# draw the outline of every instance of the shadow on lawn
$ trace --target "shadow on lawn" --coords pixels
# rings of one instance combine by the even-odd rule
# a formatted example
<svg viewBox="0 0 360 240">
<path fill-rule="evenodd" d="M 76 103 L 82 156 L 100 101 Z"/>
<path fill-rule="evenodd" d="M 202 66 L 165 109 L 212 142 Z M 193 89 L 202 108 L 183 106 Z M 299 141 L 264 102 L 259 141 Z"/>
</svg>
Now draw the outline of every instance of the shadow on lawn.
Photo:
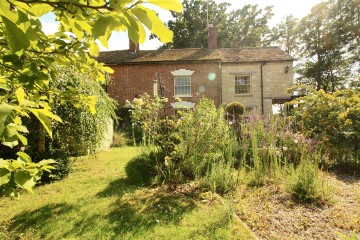
<svg viewBox="0 0 360 240">
<path fill-rule="evenodd" d="M 132 194 L 126 195 L 115 203 L 112 210 L 108 216 L 108 220 L 112 225 L 116 224 L 113 230 L 117 235 L 126 234 L 133 235 L 140 232 L 150 230 L 158 224 L 165 225 L 179 223 L 184 215 L 192 211 L 196 207 L 192 199 L 181 195 L 168 193 L 162 189 L 144 189 L 143 191 Z"/>
<path fill-rule="evenodd" d="M 56 204 L 48 204 L 42 207 L 35 210 L 31 211 L 24 212 L 14 217 L 8 228 L 11 232 L 15 232 L 20 233 L 25 232 L 29 228 L 33 228 L 40 229 L 44 226 L 48 224 L 50 220 L 65 214 L 75 209 L 75 207 L 69 204 L 65 203 L 58 203 Z"/>
<path fill-rule="evenodd" d="M 107 187 L 102 191 L 97 193 L 96 196 L 101 198 L 105 198 L 115 196 L 121 197 L 122 196 L 126 193 L 132 192 L 136 189 L 139 188 L 135 186 L 130 184 L 126 178 L 120 178 L 109 183 Z"/>
<path fill-rule="evenodd" d="M 62 229 L 61 238 L 77 238 L 81 239 L 86 234 L 107 234 L 102 238 L 111 239 L 122 239 L 122 236 L 127 237 L 139 234 L 148 234 L 146 231 L 153 229 L 157 224 L 166 225 L 179 223 L 185 214 L 191 211 L 196 207 L 191 197 L 186 196 L 174 193 L 170 193 L 160 188 L 140 188 L 127 183 L 126 179 L 119 179 L 112 182 L 102 191 L 95 195 L 99 198 L 104 198 L 112 196 L 117 197 L 117 200 L 109 205 L 107 213 L 97 212 L 83 215 L 80 220 L 69 222 L 67 226 Z M 60 203 L 56 204 L 49 204 L 34 210 L 21 213 L 13 218 L 9 226 L 9 231 L 19 233 L 29 232 L 33 230 L 40 234 L 40 238 L 48 238 L 52 231 L 51 222 L 60 222 L 60 224 L 55 226 L 61 227 L 62 222 L 71 216 L 72 212 L 81 212 L 82 204 L 71 205 L 66 203 Z M 104 219 L 109 225 L 104 224 L 98 225 L 100 219 Z"/>
</svg>

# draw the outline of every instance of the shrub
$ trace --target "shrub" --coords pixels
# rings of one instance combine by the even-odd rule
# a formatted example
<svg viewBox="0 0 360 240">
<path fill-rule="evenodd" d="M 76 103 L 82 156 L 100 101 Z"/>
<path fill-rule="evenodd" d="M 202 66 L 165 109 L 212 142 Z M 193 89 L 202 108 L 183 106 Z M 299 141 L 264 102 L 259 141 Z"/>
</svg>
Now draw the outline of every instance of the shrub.
<svg viewBox="0 0 360 240">
<path fill-rule="evenodd" d="M 225 112 L 230 114 L 234 116 L 241 116 L 243 115 L 245 111 L 245 107 L 244 104 L 243 104 L 239 102 L 233 102 L 229 104 L 228 104 L 225 109 Z"/>
<path fill-rule="evenodd" d="M 226 119 L 228 123 L 232 125 L 234 131 L 237 137 L 237 139 L 240 143 L 241 137 L 241 125 L 242 115 L 243 115 L 245 111 L 245 107 L 242 103 L 238 102 L 235 102 L 228 104 L 225 109 Z"/>
<path fill-rule="evenodd" d="M 113 136 L 113 140 L 112 147 L 123 147 L 127 145 L 128 140 L 126 136 L 126 133 L 122 132 L 115 132 Z"/>
<path fill-rule="evenodd" d="M 286 182 L 286 187 L 289 192 L 295 197 L 301 201 L 308 202 L 315 202 L 319 203 L 328 199 L 330 192 L 329 186 L 327 182 L 322 175 L 322 173 L 319 169 L 317 163 L 305 158 L 300 163 L 296 168 L 290 166 L 290 172 Z"/>
<path fill-rule="evenodd" d="M 194 175 L 198 178 L 203 177 L 207 171 L 209 164 L 215 161 L 218 161 L 218 158 L 213 156 L 222 156 L 222 158 L 231 158 L 226 160 L 231 160 L 232 156 L 232 152 L 230 155 L 226 153 L 229 148 L 232 144 L 233 136 L 229 127 L 223 116 L 224 116 L 224 111 L 222 107 L 217 109 L 212 101 L 204 98 L 197 105 L 195 111 L 191 111 L 184 113 L 181 117 L 180 124 L 178 128 L 181 141 L 177 147 L 177 151 L 184 161 L 184 164 L 193 171 Z"/>
<path fill-rule="evenodd" d="M 229 193 L 235 190 L 238 185 L 239 182 L 235 173 L 234 172 L 233 164 L 229 161 L 228 162 L 222 161 L 218 161 L 220 162 L 216 162 L 212 163 L 206 175 L 201 181 L 201 186 L 206 189 L 208 189 L 221 195 Z"/>
<path fill-rule="evenodd" d="M 136 185 L 151 185 L 154 179 L 157 174 L 156 167 L 157 169 L 158 160 L 159 156 L 153 152 L 148 154 L 144 153 L 134 158 L 127 163 L 125 167 L 125 171 L 129 182 Z"/>
<path fill-rule="evenodd" d="M 72 155 L 83 155 L 89 153 L 95 153 L 101 145 L 104 139 L 104 135 L 108 129 L 109 123 L 111 118 L 116 119 L 115 111 L 116 107 L 116 102 L 108 96 L 103 87 L 99 82 L 93 81 L 86 72 L 82 73 L 74 67 L 65 68 L 63 67 L 57 67 L 58 75 L 56 79 L 51 83 L 53 87 L 62 92 L 77 90 L 79 99 L 88 99 L 95 105 L 91 106 L 82 106 L 79 104 L 58 99 L 54 104 L 53 109 L 54 113 L 62 119 L 64 123 L 57 123 L 53 125 L 53 139 L 49 139 L 53 147 L 57 149 L 64 149 Z"/>
<path fill-rule="evenodd" d="M 34 153 L 33 160 L 34 162 L 38 162 L 44 159 L 51 159 L 55 160 L 57 164 L 53 166 L 56 168 L 54 169 L 50 172 L 46 172 L 46 171 L 42 174 L 40 183 L 45 184 L 43 183 L 48 183 L 53 181 L 60 180 L 68 176 L 71 170 L 72 165 L 72 161 L 71 161 L 68 153 L 63 150 L 59 149 L 52 149 L 42 153 Z"/>
<path fill-rule="evenodd" d="M 354 163 L 360 166 L 360 92 L 353 89 L 346 89 L 337 91 L 333 93 L 327 93 L 322 90 L 319 91 L 311 90 L 307 96 L 297 99 L 289 104 L 298 104 L 300 107 L 295 108 L 295 116 L 297 116 L 299 124 L 299 128 L 302 132 L 304 136 L 312 138 L 316 137 L 321 141 L 321 145 L 324 145 L 324 150 L 338 163 Z"/>
<path fill-rule="evenodd" d="M 181 183 L 196 179 L 200 179 L 209 174 L 208 170 L 211 164 L 221 161 L 228 161 L 232 160 L 232 152 L 230 147 L 233 143 L 233 136 L 229 127 L 224 118 L 224 112 L 223 108 L 217 109 L 212 101 L 208 99 L 201 99 L 194 110 L 189 110 L 181 111 L 177 117 L 169 118 L 162 118 L 161 112 L 165 99 L 150 98 L 147 94 L 140 99 L 136 100 L 134 108 L 131 113 L 132 119 L 136 125 L 141 126 L 144 134 L 144 146 L 151 152 L 157 156 L 156 160 L 157 164 L 155 169 L 158 182 L 166 184 L 170 189 L 174 189 Z M 133 175 L 139 175 L 137 172 Z"/>
</svg>

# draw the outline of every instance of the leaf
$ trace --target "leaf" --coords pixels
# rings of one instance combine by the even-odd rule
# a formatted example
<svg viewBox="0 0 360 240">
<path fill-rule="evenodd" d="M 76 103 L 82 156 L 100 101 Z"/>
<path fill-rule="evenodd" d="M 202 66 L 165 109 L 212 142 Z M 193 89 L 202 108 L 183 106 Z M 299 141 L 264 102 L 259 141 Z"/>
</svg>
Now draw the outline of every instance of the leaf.
<svg viewBox="0 0 360 240">
<path fill-rule="evenodd" d="M 22 135 L 18 133 L 16 133 L 17 138 L 21 141 L 23 145 L 27 145 L 28 143 L 27 138 Z"/>
<path fill-rule="evenodd" d="M 142 24 L 141 24 L 137 21 L 136 21 L 134 17 L 128 13 L 125 12 L 123 17 L 120 17 L 122 21 L 127 28 L 128 33 L 128 37 L 135 43 L 143 43 L 146 39 L 146 34 Z"/>
<path fill-rule="evenodd" d="M 0 15 L 3 16 L 7 17 L 8 19 L 14 23 L 16 23 L 18 19 L 18 16 L 14 10 L 12 10 L 12 9 L 9 2 L 7 1 L 0 1 Z"/>
<path fill-rule="evenodd" d="M 92 29 L 92 31 L 94 39 L 96 39 L 100 37 L 100 36 L 104 36 L 109 26 L 110 28 L 112 24 L 113 25 L 114 18 L 113 17 L 105 16 L 101 16 L 96 20 Z"/>
<path fill-rule="evenodd" d="M 32 161 L 30 156 L 24 152 L 17 152 L 18 157 L 19 156 L 18 160 L 19 159 L 27 163 L 31 163 Z"/>
<path fill-rule="evenodd" d="M 16 172 L 14 175 L 14 179 L 15 183 L 19 185 L 21 187 L 29 191 L 30 192 L 32 192 L 32 186 L 33 188 L 36 184 L 35 178 L 31 175 L 29 171 L 25 170 L 18 170 L 20 171 L 16 171 Z"/>
<path fill-rule="evenodd" d="M 38 164 L 39 166 L 43 166 L 51 164 L 58 164 L 58 162 L 52 159 L 47 159 L 45 160 L 41 160 Z"/>
<path fill-rule="evenodd" d="M 6 184 L 10 181 L 11 177 L 11 173 L 9 169 L 5 168 L 4 168 L 0 166 L 0 186 Z M 2 160 L 0 160 L 0 161 L 4 161 Z"/>
<path fill-rule="evenodd" d="M 183 6 L 180 0 L 171 0 L 173 1 L 165 0 L 147 0 L 147 2 L 158 6 L 164 9 L 169 10 L 176 12 L 181 12 L 183 10 Z"/>
<path fill-rule="evenodd" d="M 99 47 L 96 42 L 92 42 L 90 46 L 89 53 L 91 56 L 96 57 L 98 56 L 100 51 Z"/>
<path fill-rule="evenodd" d="M 108 45 L 108 39 L 110 39 L 106 36 L 100 36 L 99 39 L 102 45 L 106 48 L 110 47 Z"/>
<path fill-rule="evenodd" d="M 0 76 L 0 89 L 3 89 L 7 91 L 11 89 L 9 86 L 7 79 L 6 79 L 2 76 Z"/>
<path fill-rule="evenodd" d="M 5 25 L 5 30 L 7 37 L 9 49 L 10 49 L 12 53 L 14 53 L 27 48 L 30 46 L 30 42 L 23 31 L 14 23 L 7 18 L 3 16 L 2 17 L 3 22 Z"/>
<path fill-rule="evenodd" d="M 20 105 L 25 101 L 25 96 L 26 94 L 23 88 L 21 87 L 17 89 L 15 93 L 16 93 L 16 96 Z"/>
<path fill-rule="evenodd" d="M 48 160 L 43 160 L 38 163 L 38 166 L 41 166 L 41 170 L 48 171 L 46 172 L 51 172 L 51 170 L 55 169 L 55 167 L 50 165 L 51 164 L 57 164 L 57 162 L 55 160 L 51 159 L 46 159 Z"/>
<path fill-rule="evenodd" d="M 2 136 L 5 130 L 5 125 L 8 118 L 12 112 L 13 108 L 10 105 L 3 103 L 4 104 L 0 104 L 0 136 Z"/>
<path fill-rule="evenodd" d="M 132 12 L 148 29 L 159 37 L 161 42 L 165 43 L 172 42 L 173 36 L 173 32 L 167 28 L 164 24 L 158 17 L 155 12 L 155 11 L 141 7 L 140 7 L 133 9 Z"/>
<path fill-rule="evenodd" d="M 52 12 L 53 8 L 53 7 L 47 4 L 33 4 L 29 6 L 28 4 L 23 3 L 19 6 L 22 8 L 27 11 L 31 14 L 37 16 L 35 17 L 40 17 L 50 12 Z M 20 4 L 19 2 L 18 4 Z"/>
<path fill-rule="evenodd" d="M 46 109 L 38 109 L 30 108 L 29 111 L 33 113 L 38 119 L 44 127 L 45 129 L 48 133 L 51 138 L 52 138 L 52 133 L 51 129 L 52 125 L 51 119 L 53 119 L 57 121 L 62 122 L 62 120 L 57 116 L 48 110 Z"/>
</svg>

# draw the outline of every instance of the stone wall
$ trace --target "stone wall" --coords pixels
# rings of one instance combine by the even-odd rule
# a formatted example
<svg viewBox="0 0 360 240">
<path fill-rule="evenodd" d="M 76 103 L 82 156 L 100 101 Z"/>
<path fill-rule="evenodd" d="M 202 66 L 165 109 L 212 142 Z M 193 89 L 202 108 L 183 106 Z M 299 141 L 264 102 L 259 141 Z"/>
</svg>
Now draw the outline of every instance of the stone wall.
<svg viewBox="0 0 360 240">
<path fill-rule="evenodd" d="M 246 108 L 258 109 L 256 110 L 261 111 L 261 62 L 258 63 L 249 63 L 245 64 L 227 63 L 222 63 L 222 103 L 227 104 L 235 101 L 242 102 Z M 287 94 L 286 95 L 285 90 L 293 85 L 293 76 L 292 61 L 286 62 L 274 62 L 263 64 L 263 87 L 264 109 L 264 113 L 272 113 L 272 107 L 273 99 L 279 99 L 288 98 L 291 96 Z M 250 94 L 235 94 L 235 77 L 240 75 L 251 75 L 251 87 Z M 288 67 L 287 74 L 285 68 Z"/>
</svg>

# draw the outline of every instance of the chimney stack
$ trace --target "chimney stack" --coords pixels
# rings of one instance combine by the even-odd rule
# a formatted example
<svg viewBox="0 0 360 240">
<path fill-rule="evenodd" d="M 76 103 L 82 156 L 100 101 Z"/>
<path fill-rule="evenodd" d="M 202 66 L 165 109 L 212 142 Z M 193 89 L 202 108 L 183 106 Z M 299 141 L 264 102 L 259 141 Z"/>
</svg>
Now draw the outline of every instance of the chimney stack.
<svg viewBox="0 0 360 240">
<path fill-rule="evenodd" d="M 129 51 L 134 52 L 140 51 L 139 50 L 139 45 L 134 43 L 130 38 L 129 40 Z"/>
<path fill-rule="evenodd" d="M 209 24 L 208 29 L 208 49 L 217 49 L 217 27 L 212 25 L 213 24 Z"/>
</svg>

